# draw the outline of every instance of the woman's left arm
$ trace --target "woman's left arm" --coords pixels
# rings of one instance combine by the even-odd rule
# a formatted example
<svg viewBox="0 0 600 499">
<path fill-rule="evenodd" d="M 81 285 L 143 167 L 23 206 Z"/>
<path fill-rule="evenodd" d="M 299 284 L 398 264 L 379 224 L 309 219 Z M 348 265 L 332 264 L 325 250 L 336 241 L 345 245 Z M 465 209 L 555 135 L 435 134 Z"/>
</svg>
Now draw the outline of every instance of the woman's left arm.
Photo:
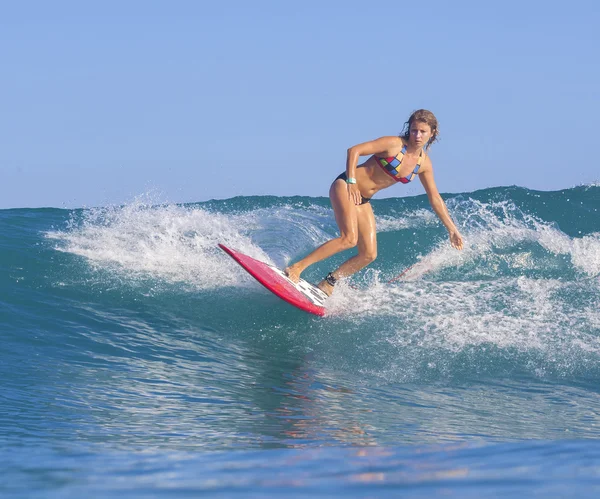
<svg viewBox="0 0 600 499">
<path fill-rule="evenodd" d="M 454 248 L 461 250 L 463 249 L 463 242 L 462 237 L 459 232 L 449 214 L 446 206 L 442 198 L 439 193 L 434 179 L 433 170 L 429 161 L 429 168 L 424 169 L 418 176 L 428 196 L 429 201 L 434 211 L 448 231 L 451 244 Z"/>
</svg>

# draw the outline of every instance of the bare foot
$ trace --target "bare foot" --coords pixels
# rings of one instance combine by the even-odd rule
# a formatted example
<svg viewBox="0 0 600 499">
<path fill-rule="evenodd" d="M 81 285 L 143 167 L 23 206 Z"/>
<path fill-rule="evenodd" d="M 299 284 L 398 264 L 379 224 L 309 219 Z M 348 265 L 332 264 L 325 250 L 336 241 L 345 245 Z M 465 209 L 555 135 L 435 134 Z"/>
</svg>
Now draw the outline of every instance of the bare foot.
<svg viewBox="0 0 600 499">
<path fill-rule="evenodd" d="M 325 280 L 323 280 L 316 286 L 320 289 L 328 296 L 331 296 L 334 290 L 334 287 Z"/>
<path fill-rule="evenodd" d="M 295 264 L 285 268 L 284 272 L 292 282 L 296 283 L 299 281 L 302 270 L 298 268 L 296 264 Z"/>
</svg>

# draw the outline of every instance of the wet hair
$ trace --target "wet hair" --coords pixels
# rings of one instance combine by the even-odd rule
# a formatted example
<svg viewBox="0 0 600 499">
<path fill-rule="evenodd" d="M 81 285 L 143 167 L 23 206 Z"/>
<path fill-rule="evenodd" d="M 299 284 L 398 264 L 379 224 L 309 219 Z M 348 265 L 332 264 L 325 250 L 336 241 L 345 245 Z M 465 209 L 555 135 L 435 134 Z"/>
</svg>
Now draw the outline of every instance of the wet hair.
<svg viewBox="0 0 600 499">
<path fill-rule="evenodd" d="M 410 126 L 415 122 L 423 122 L 430 126 L 432 134 L 425 147 L 427 151 L 431 145 L 438 140 L 439 134 L 439 127 L 437 119 L 433 113 L 424 109 L 419 109 L 412 113 L 407 122 L 404 123 L 403 129 L 400 136 L 408 141 L 410 134 Z"/>
</svg>

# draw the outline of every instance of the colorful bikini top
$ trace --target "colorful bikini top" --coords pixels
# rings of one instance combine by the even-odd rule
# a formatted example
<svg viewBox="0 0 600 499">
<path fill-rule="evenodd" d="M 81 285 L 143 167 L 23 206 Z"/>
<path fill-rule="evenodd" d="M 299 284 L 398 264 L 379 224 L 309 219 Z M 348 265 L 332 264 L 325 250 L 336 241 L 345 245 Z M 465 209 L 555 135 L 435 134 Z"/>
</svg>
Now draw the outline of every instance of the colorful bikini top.
<svg viewBox="0 0 600 499">
<path fill-rule="evenodd" d="M 403 158 L 407 149 L 405 144 L 399 154 L 395 157 L 391 157 L 385 158 L 374 155 L 374 157 L 381 168 L 389 175 L 397 181 L 406 184 L 410 182 L 418 172 L 423 159 L 423 151 L 422 149 L 417 162 L 415 168 L 409 176 L 405 177 L 400 177 L 399 172 Z"/>
</svg>

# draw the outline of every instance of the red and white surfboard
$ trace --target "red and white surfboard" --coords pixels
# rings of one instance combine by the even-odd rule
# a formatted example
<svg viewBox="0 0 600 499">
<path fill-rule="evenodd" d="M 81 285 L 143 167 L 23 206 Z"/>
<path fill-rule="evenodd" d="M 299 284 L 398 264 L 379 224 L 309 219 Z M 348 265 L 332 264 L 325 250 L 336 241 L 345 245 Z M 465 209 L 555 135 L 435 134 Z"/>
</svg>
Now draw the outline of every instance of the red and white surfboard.
<svg viewBox="0 0 600 499">
<path fill-rule="evenodd" d="M 218 246 L 227 253 L 251 275 L 266 288 L 277 296 L 294 306 L 302 310 L 315 315 L 322 316 L 325 314 L 324 303 L 328 297 L 323 291 L 302 279 L 297 283 L 292 282 L 283 271 L 273 266 L 231 249 L 222 244 Z"/>
</svg>

